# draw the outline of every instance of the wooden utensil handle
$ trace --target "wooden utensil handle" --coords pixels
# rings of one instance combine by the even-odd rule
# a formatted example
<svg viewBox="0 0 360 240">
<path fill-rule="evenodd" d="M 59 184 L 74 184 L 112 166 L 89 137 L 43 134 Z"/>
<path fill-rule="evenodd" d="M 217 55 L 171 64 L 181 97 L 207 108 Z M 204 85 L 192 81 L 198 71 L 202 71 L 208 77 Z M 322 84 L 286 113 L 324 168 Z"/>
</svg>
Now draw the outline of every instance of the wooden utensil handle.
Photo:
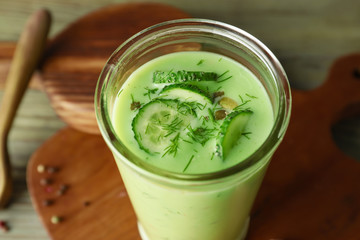
<svg viewBox="0 0 360 240">
<path fill-rule="evenodd" d="M 12 59 L 13 59 L 16 47 L 16 42 L 4 41 L 5 42 L 0 41 L 0 90 L 4 90 L 7 76 L 10 68 Z M 39 90 L 44 90 L 41 78 L 41 74 L 39 73 L 37 74 L 33 74 L 29 82 L 28 88 Z"/>
<path fill-rule="evenodd" d="M 32 15 L 27 22 L 24 30 L 21 35 L 15 51 L 14 56 L 8 75 L 0 110 L 0 129 L 1 137 L 7 137 L 10 128 L 16 112 L 17 108 L 26 89 L 33 72 L 37 66 L 41 57 L 46 42 L 47 36 L 50 26 L 51 19 L 50 14 L 47 10 L 41 9 Z"/>
<path fill-rule="evenodd" d="M 47 10 L 42 9 L 34 13 L 27 22 L 23 32 L 20 37 L 8 75 L 0 109 L 0 193 L 0 208 L 4 207 L 10 199 L 12 188 L 10 165 L 7 148 L 7 140 L 10 129 L 18 107 L 31 77 L 41 58 L 51 21 L 50 14 Z"/>
</svg>

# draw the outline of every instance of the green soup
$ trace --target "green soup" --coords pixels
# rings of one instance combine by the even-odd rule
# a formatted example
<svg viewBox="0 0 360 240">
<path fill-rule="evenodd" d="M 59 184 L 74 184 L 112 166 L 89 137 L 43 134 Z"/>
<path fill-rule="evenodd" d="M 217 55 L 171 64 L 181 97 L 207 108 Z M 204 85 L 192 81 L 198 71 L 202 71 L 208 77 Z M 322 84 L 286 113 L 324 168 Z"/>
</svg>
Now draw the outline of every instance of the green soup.
<svg viewBox="0 0 360 240">
<path fill-rule="evenodd" d="M 247 68 L 227 57 L 218 54 L 207 52 L 182 52 L 165 55 L 148 62 L 132 73 L 119 92 L 115 104 L 112 118 L 116 133 L 126 147 L 144 161 L 157 167 L 179 173 L 207 173 L 225 169 L 238 163 L 253 153 L 264 141 L 269 134 L 273 125 L 274 120 L 272 107 L 267 94 L 260 82 Z"/>
<path fill-rule="evenodd" d="M 118 137 L 125 146 L 143 161 L 156 167 L 172 172 L 184 174 L 198 174 L 216 172 L 230 167 L 242 161 L 259 148 L 271 131 L 274 119 L 272 106 L 265 90 L 257 78 L 246 68 L 228 57 L 208 52 L 180 52 L 162 56 L 148 62 L 132 73 L 119 92 L 115 101 L 112 119 Z M 250 209 L 262 180 L 271 154 L 271 152 L 257 163 L 245 170 L 222 179 L 197 182 L 167 178 L 160 180 L 141 171 L 135 171 L 118 156 L 116 161 L 138 219 L 140 234 L 144 240 L 220 240 L 228 240 L 243 239 L 246 232 Z"/>
</svg>

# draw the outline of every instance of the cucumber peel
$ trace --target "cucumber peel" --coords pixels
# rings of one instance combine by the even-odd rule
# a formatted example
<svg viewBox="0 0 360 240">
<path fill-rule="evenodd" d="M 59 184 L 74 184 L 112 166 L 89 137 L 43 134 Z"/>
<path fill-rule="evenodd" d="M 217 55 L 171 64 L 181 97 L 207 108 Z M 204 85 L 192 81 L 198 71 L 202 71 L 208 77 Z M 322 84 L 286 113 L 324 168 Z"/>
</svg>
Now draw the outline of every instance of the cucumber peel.
<svg viewBox="0 0 360 240">
<path fill-rule="evenodd" d="M 228 155 L 236 144 L 242 135 L 251 116 L 253 112 L 249 110 L 245 110 L 241 111 L 235 111 L 226 116 L 220 128 L 217 146 L 218 152 L 222 157 L 225 160 Z"/>
<path fill-rule="evenodd" d="M 150 154 L 162 153 L 166 148 L 171 140 L 177 133 L 188 125 L 190 120 L 188 116 L 180 115 L 177 110 L 178 101 L 165 99 L 156 99 L 142 106 L 137 114 L 132 121 L 132 127 L 134 134 L 134 136 L 140 148 Z"/>
<path fill-rule="evenodd" d="M 182 70 L 180 71 L 155 71 L 153 74 L 153 82 L 156 83 L 175 83 L 190 82 L 211 81 L 217 81 L 219 75 L 213 72 L 193 71 L 188 71 Z"/>
<path fill-rule="evenodd" d="M 208 104 L 212 104 L 212 102 L 210 94 L 209 94 L 198 87 L 190 84 L 184 84 L 179 83 L 181 84 L 172 84 L 165 87 L 161 90 L 160 95 L 162 98 L 171 99 L 176 99 L 181 101 L 192 102 L 197 102 L 204 105 Z"/>
</svg>

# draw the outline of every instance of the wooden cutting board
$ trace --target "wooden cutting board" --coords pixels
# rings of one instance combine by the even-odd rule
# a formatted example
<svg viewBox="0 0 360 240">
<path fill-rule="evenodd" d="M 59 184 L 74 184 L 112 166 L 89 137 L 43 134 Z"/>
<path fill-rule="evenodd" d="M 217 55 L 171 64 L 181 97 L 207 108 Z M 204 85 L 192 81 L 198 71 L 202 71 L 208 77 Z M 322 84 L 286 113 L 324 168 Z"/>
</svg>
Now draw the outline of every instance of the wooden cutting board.
<svg viewBox="0 0 360 240">
<path fill-rule="evenodd" d="M 290 126 L 283 142 L 275 154 L 260 191 L 252 213 L 248 240 L 271 239 L 291 240 L 314 239 L 319 240 L 360 239 L 360 163 L 342 153 L 332 140 L 331 129 L 334 123 L 342 119 L 360 115 L 360 55 L 352 55 L 338 60 L 332 68 L 325 84 L 319 88 L 309 92 L 293 90 L 293 108 Z M 28 185 L 33 203 L 52 239 L 57 240 L 63 239 L 110 240 L 130 240 L 139 239 L 135 216 L 116 166 L 109 150 L 100 136 L 79 132 L 70 128 L 64 128 L 34 153 L 29 163 L 27 177 Z M 51 173 L 36 171 L 39 165 L 59 168 L 57 172 Z M 67 184 L 68 188 L 63 195 L 58 196 L 57 192 L 63 184 Z M 57 224 L 51 223 L 51 216 L 59 216 L 64 220 Z M 51 206 L 44 206 L 43 201 L 47 199 L 55 200 Z M 42 179 L 51 179 L 52 183 L 44 186 Z"/>
<path fill-rule="evenodd" d="M 94 98 L 96 83 L 101 71 L 107 60 L 116 48 L 127 39 L 136 33 L 150 26 L 164 21 L 189 17 L 188 14 L 174 7 L 157 3 L 129 3 L 108 6 L 87 15 L 72 24 L 61 33 L 51 40 L 49 45 L 46 50 L 44 62 L 41 68 L 44 88 L 48 95 L 52 105 L 58 115 L 69 125 L 79 130 L 91 133 L 99 133 L 95 118 L 94 107 Z"/>
</svg>

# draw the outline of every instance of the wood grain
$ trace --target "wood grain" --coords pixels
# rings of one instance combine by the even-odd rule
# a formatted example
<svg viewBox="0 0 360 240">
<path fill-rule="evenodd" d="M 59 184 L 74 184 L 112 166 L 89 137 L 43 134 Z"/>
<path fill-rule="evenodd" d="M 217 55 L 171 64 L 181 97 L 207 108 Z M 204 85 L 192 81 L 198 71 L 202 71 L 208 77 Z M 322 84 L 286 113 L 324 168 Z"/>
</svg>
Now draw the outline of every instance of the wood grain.
<svg viewBox="0 0 360 240">
<path fill-rule="evenodd" d="M 335 59 L 346 54 L 359 51 L 359 13 L 360 1 L 321 0 L 315 1 L 308 0 L 293 2 L 286 0 L 255 1 L 249 0 L 240 1 L 228 0 L 221 1 L 215 0 L 202 0 L 196 1 L 180 0 L 176 1 L 168 0 L 157 0 L 156 2 L 167 3 L 179 8 L 196 17 L 209 18 L 226 22 L 244 29 L 262 40 L 281 60 L 293 85 L 308 87 L 318 85 L 324 80 L 329 71 L 329 67 Z M 41 91 L 29 89 L 19 111 L 10 135 L 9 144 L 12 161 L 15 186 L 14 194 L 11 204 L 7 209 L 0 211 L 0 219 L 7 221 L 11 228 L 10 232 L 4 233 L 0 232 L 0 239 L 9 240 L 44 240 L 49 239 L 32 206 L 26 187 L 25 176 L 26 166 L 30 155 L 48 138 L 65 124 L 59 120 L 50 106 L 47 96 Z M 31 13 L 41 7 L 45 7 L 51 10 L 54 20 L 50 35 L 54 37 L 84 14 L 91 12 L 110 3 L 129 2 L 124 0 L 91 0 L 87 1 L 67 0 L 27 0 L 13 1 L 5 0 L 0 3 L 0 40 L 14 45 L 18 38 L 25 22 Z M 353 134 L 356 140 L 352 145 L 352 150 L 359 151 L 358 131 L 359 126 L 358 121 L 356 125 L 343 132 L 344 138 L 348 138 L 349 134 Z M 1 72 L 0 82 L 6 77 Z M 141 2 L 150 2 L 155 0 L 145 0 Z M 0 88 L 0 97 L 3 94 Z M 345 143 L 350 139 L 345 139 Z"/>
<path fill-rule="evenodd" d="M 16 42 L 0 42 L 0 90 L 4 89 L 6 81 L 6 76 L 8 75 L 11 64 L 12 63 L 16 47 Z M 36 72 L 31 76 L 31 79 L 29 83 L 29 87 L 33 89 L 42 90 L 43 88 L 42 83 L 40 79 L 41 75 L 38 71 L 34 71 Z"/>
<path fill-rule="evenodd" d="M 39 214 L 44 225 L 52 239 L 95 239 L 125 239 L 139 239 L 136 226 L 136 219 L 131 206 L 124 186 L 111 153 L 100 136 L 86 134 L 70 128 L 64 128 L 45 143 L 32 157 L 29 164 L 27 177 L 29 190 L 36 210 Z M 52 173 L 46 172 L 39 173 L 36 168 L 40 165 L 58 168 L 58 172 Z M 63 195 L 57 195 L 62 184 L 70 186 Z M 51 219 L 54 215 L 63 219 L 59 224 L 52 224 Z M 51 185 L 42 185 L 43 178 L 51 180 Z M 54 203 L 49 206 L 44 206 L 44 200 L 50 200 Z"/>
<path fill-rule="evenodd" d="M 353 116 L 360 117 L 360 79 L 354 75 L 354 71 L 360 68 L 360 55 L 356 54 L 341 58 L 335 62 L 330 71 L 324 85 L 312 91 L 293 91 L 293 108 L 289 128 L 284 141 L 274 156 L 256 202 L 250 228 L 249 239 L 266 239 L 270 238 L 281 239 L 358 239 L 360 224 L 360 162 L 344 154 L 335 144 L 332 135 L 331 128 L 340 120 Z"/>
<path fill-rule="evenodd" d="M 89 14 L 72 24 L 65 30 L 51 41 L 46 52 L 46 60 L 42 68 L 43 81 L 45 90 L 50 98 L 53 107 L 58 114 L 66 123 L 75 128 L 90 133 L 99 133 L 95 117 L 94 108 L 94 97 L 97 80 L 104 65 L 112 53 L 121 43 L 134 34 L 143 29 L 157 23 L 168 20 L 188 17 L 189 15 L 178 9 L 164 4 L 148 3 L 131 4 L 129 3 L 109 6 Z"/>
<path fill-rule="evenodd" d="M 311 91 L 303 91 L 293 90 L 293 107 L 292 116 L 288 131 L 283 142 L 274 156 L 267 173 L 252 212 L 249 234 L 246 240 L 271 239 L 291 240 L 304 239 L 331 240 L 346 239 L 358 239 L 360 224 L 360 185 L 360 163 L 342 153 L 332 140 L 331 131 L 332 125 L 341 119 L 360 114 L 360 81 L 353 72 L 360 66 L 360 55 L 352 55 L 338 60 L 333 67 L 325 84 L 318 89 Z M 28 183 L 33 202 L 51 237 L 55 240 L 71 236 L 70 239 L 116 239 L 129 240 L 138 239 L 135 217 L 116 166 L 112 157 L 101 137 L 80 132 L 66 127 L 42 146 L 32 157 L 28 170 Z M 39 181 L 45 177 L 52 178 L 55 182 L 50 186 L 55 190 L 63 183 L 70 184 L 69 192 L 63 196 L 57 197 L 54 192 L 47 193 Z M 35 168 L 40 164 L 60 167 L 57 174 L 38 173 Z M 52 215 L 64 216 L 64 222 L 54 225 L 49 222 Z M 42 201 L 48 198 L 56 199 L 52 207 L 42 207 Z M 89 200 L 94 203 L 86 207 L 82 206 L 83 202 Z"/>
</svg>

